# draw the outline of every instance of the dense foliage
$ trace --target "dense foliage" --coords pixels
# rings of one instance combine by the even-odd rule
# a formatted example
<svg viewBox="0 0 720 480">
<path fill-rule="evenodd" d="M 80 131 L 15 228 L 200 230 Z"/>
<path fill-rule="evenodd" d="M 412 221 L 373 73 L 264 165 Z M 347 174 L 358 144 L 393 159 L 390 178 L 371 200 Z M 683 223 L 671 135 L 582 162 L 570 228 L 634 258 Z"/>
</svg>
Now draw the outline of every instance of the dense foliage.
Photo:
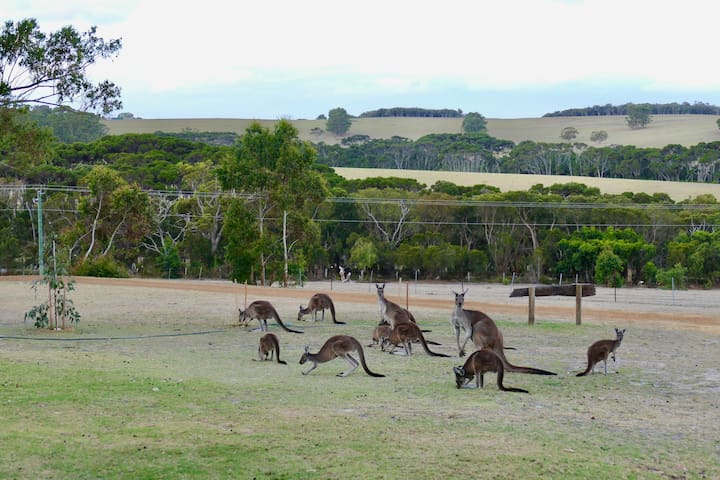
<svg viewBox="0 0 720 480">
<path fill-rule="evenodd" d="M 430 135 L 414 141 L 397 137 L 385 140 L 357 139 L 345 146 L 312 145 L 297 139 L 297 131 L 287 122 L 279 122 L 272 131 L 253 124 L 234 146 L 215 146 L 166 135 L 133 134 L 107 137 L 88 143 L 59 144 L 48 132 L 14 120 L 20 112 L 5 111 L 0 126 L 0 270 L 32 271 L 37 263 L 37 189 L 28 185 L 43 184 L 45 233 L 71 261 L 73 274 L 113 276 L 131 275 L 218 277 L 269 283 L 299 276 L 324 277 L 340 264 L 356 271 L 353 278 L 390 277 L 508 279 L 514 274 L 529 281 L 556 282 L 561 278 L 612 285 L 637 284 L 717 286 L 720 282 L 720 206 L 711 195 L 676 204 L 668 196 L 637 193 L 606 195 L 580 184 L 537 185 L 527 191 L 502 192 L 486 184 L 467 187 L 445 182 L 427 186 L 412 180 L 389 177 L 348 180 L 338 176 L 328 164 L 359 166 L 588 175 L 638 178 L 647 175 L 668 179 L 717 181 L 720 142 L 686 147 L 670 145 L 662 149 L 643 149 L 630 146 L 597 148 L 565 143 L 506 142 L 483 133 Z"/>
<path fill-rule="evenodd" d="M 463 117 L 462 110 L 440 109 L 429 109 L 414 107 L 395 107 L 393 108 L 385 108 L 364 112 L 358 116 L 361 117 L 422 117 L 445 118 L 459 118 Z"/>
</svg>

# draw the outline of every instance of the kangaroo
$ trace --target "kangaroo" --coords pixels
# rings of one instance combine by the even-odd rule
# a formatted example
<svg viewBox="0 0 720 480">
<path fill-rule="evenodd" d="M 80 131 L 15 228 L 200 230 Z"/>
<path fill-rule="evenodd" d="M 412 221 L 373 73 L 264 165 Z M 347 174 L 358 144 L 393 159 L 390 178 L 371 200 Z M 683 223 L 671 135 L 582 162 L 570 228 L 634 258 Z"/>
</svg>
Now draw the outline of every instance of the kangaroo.
<svg viewBox="0 0 720 480">
<path fill-rule="evenodd" d="M 464 309 L 464 296 L 467 290 L 462 293 L 453 292 L 455 296 L 455 308 L 452 314 L 451 321 L 456 337 L 460 357 L 464 356 L 464 346 L 471 337 L 477 350 L 487 348 L 494 351 L 503 363 L 504 371 L 511 372 L 545 375 L 556 375 L 556 373 L 530 367 L 519 366 L 511 364 L 505 356 L 503 336 L 496 324 L 490 317 L 480 311 Z M 461 328 L 465 330 L 465 340 L 462 346 L 460 345 L 459 334 Z"/>
<path fill-rule="evenodd" d="M 251 320 L 256 319 L 258 320 L 262 331 L 268 331 L 267 323 L 267 319 L 272 318 L 285 330 L 292 333 L 304 333 L 302 332 L 288 328 L 282 321 L 277 311 L 270 302 L 262 300 L 253 301 L 245 310 L 239 309 L 239 325 L 247 325 Z"/>
<path fill-rule="evenodd" d="M 595 342 L 588 348 L 587 353 L 588 364 L 586 370 L 577 374 L 576 377 L 584 376 L 594 371 L 594 366 L 602 360 L 604 364 L 604 374 L 607 375 L 607 362 L 608 356 L 612 357 L 613 362 L 615 362 L 616 358 L 615 352 L 619 347 L 624 337 L 625 329 L 620 330 L 615 327 L 616 339 L 614 340 L 600 340 Z"/>
<path fill-rule="evenodd" d="M 373 332 L 372 339 L 372 343 L 366 346 L 371 347 L 379 344 L 384 352 L 384 346 L 382 343 L 382 339 L 389 337 L 392 329 L 388 324 L 384 323 L 376 326 Z"/>
<path fill-rule="evenodd" d="M 307 345 L 299 361 L 301 365 L 309 361 L 313 363 L 312 367 L 306 371 L 301 373 L 306 375 L 316 368 L 319 363 L 324 363 L 339 357 L 344 358 L 351 367 L 347 370 L 336 376 L 346 377 L 356 369 L 359 364 L 349 353 L 357 352 L 360 359 L 360 363 L 367 374 L 373 377 L 384 377 L 384 375 L 373 372 L 367 367 L 362 346 L 354 337 L 346 335 L 337 335 L 331 337 L 324 343 L 319 352 L 314 354 L 309 352 L 309 348 Z"/>
<path fill-rule="evenodd" d="M 523 393 L 530 393 L 526 390 L 518 388 L 507 387 L 503 386 L 504 370 L 503 362 L 493 350 L 485 349 L 476 351 L 468 357 L 464 365 L 453 367 L 456 381 L 456 387 L 459 389 L 467 385 L 475 376 L 476 382 L 476 388 L 483 388 L 484 384 L 484 374 L 488 372 L 497 372 L 497 387 L 503 391 Z"/>
<path fill-rule="evenodd" d="M 380 324 L 389 324 L 393 328 L 400 323 L 417 323 L 416 320 L 410 311 L 391 301 L 385 298 L 384 294 L 385 282 L 381 285 L 376 284 L 378 299 L 378 304 L 380 309 L 381 319 Z M 425 332 L 429 332 L 429 330 L 422 330 Z"/>
<path fill-rule="evenodd" d="M 258 353 L 259 361 L 272 360 L 274 355 L 278 364 L 286 364 L 286 362 L 280 359 L 280 349 L 278 337 L 272 333 L 267 333 L 261 337 L 259 341 Z"/>
<path fill-rule="evenodd" d="M 450 357 L 444 354 L 433 352 L 429 349 L 428 344 L 424 337 L 420 328 L 415 323 L 400 323 L 390 331 L 390 335 L 382 338 L 381 345 L 384 352 L 386 346 L 391 345 L 391 352 L 399 345 L 403 345 L 407 355 L 411 355 L 411 344 L 416 341 L 419 341 L 428 355 L 440 357 Z"/>
<path fill-rule="evenodd" d="M 321 311 L 321 320 L 324 321 L 324 313 L 326 309 L 330 310 L 334 324 L 345 324 L 345 322 L 336 321 L 336 317 L 334 303 L 329 295 L 322 293 L 318 293 L 312 296 L 306 308 L 300 305 L 297 320 L 301 321 L 303 316 L 312 313 L 313 315 L 313 321 L 317 322 L 317 311 Z"/>
</svg>

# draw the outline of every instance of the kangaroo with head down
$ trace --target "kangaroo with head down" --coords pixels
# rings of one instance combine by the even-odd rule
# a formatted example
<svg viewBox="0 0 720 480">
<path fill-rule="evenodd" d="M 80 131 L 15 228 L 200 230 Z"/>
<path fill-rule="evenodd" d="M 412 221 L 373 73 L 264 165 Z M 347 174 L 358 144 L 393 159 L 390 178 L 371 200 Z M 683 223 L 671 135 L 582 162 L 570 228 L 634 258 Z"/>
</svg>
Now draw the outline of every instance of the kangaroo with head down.
<svg viewBox="0 0 720 480">
<path fill-rule="evenodd" d="M 332 316 L 333 323 L 338 324 L 345 324 L 345 322 L 336 321 L 336 316 L 334 304 L 330 296 L 323 293 L 317 293 L 311 297 L 307 307 L 300 305 L 297 320 L 301 321 L 303 316 L 312 313 L 313 317 L 313 321 L 317 322 L 317 312 L 321 311 L 321 321 L 324 321 L 324 313 L 326 309 L 329 309 Z"/>
<path fill-rule="evenodd" d="M 372 339 L 372 343 L 366 346 L 371 347 L 379 344 L 384 352 L 383 339 L 389 337 L 392 330 L 389 324 L 383 323 L 376 326 L 373 332 Z"/>
<path fill-rule="evenodd" d="M 512 372 L 545 375 L 556 375 L 555 373 L 535 368 L 513 365 L 505 358 L 503 336 L 496 324 L 490 317 L 480 311 L 464 309 L 464 297 L 467 290 L 462 293 L 453 292 L 455 296 L 455 307 L 452 314 L 451 322 L 456 335 L 459 356 L 464 356 L 464 348 L 468 340 L 472 339 L 477 351 L 486 348 L 494 351 L 502 362 L 505 372 Z M 465 329 L 465 341 L 461 347 L 459 337 L 460 329 Z"/>
<path fill-rule="evenodd" d="M 411 345 L 415 342 L 419 342 L 427 354 L 431 356 L 444 357 L 449 357 L 449 355 L 433 352 L 429 349 L 428 344 L 424 337 L 420 328 L 415 323 L 400 323 L 390 330 L 390 336 L 382 337 L 381 344 L 383 351 L 385 351 L 385 347 L 389 345 L 393 347 L 388 351 L 392 352 L 398 345 L 402 345 L 405 351 L 406 355 L 411 355 Z"/>
<path fill-rule="evenodd" d="M 587 353 L 588 364 L 586 370 L 577 374 L 578 377 L 586 375 L 594 370 L 595 365 L 601 361 L 604 363 L 604 374 L 607 375 L 607 362 L 608 356 L 612 357 L 614 363 L 616 360 L 615 352 L 620 345 L 624 337 L 625 329 L 620 330 L 615 327 L 616 339 L 614 340 L 600 340 L 594 343 L 588 348 Z"/>
<path fill-rule="evenodd" d="M 261 337 L 259 341 L 258 352 L 259 361 L 272 360 L 274 355 L 278 364 L 286 364 L 285 361 L 280 360 L 280 349 L 278 337 L 272 333 L 267 333 Z"/>
<path fill-rule="evenodd" d="M 267 319 L 273 319 L 285 330 L 292 333 L 304 333 L 302 332 L 288 328 L 282 321 L 277 311 L 270 302 L 262 300 L 253 301 L 245 310 L 239 309 L 239 324 L 244 326 L 254 319 L 259 320 L 261 331 L 268 331 L 267 323 Z"/>
<path fill-rule="evenodd" d="M 329 338 L 323 345 L 317 354 L 310 353 L 307 345 L 298 363 L 303 364 L 310 361 L 313 365 L 308 370 L 302 373 L 306 375 L 316 368 L 318 364 L 327 362 L 339 357 L 345 359 L 350 366 L 350 368 L 336 376 L 346 377 L 350 374 L 361 364 L 366 373 L 373 377 L 384 377 L 384 375 L 373 372 L 367 366 L 362 346 L 354 337 L 346 335 L 337 335 Z M 356 352 L 360 359 L 360 364 L 351 354 Z"/>
<path fill-rule="evenodd" d="M 456 382 L 456 387 L 459 389 L 465 386 L 474 378 L 476 379 L 476 388 L 483 388 L 484 384 L 484 374 L 488 372 L 496 372 L 498 388 L 503 391 L 523 393 L 530 393 L 526 390 L 518 388 L 507 387 L 503 386 L 504 368 L 502 361 L 495 352 L 489 349 L 484 349 L 476 351 L 468 357 L 464 365 L 454 367 L 454 371 Z"/>
</svg>

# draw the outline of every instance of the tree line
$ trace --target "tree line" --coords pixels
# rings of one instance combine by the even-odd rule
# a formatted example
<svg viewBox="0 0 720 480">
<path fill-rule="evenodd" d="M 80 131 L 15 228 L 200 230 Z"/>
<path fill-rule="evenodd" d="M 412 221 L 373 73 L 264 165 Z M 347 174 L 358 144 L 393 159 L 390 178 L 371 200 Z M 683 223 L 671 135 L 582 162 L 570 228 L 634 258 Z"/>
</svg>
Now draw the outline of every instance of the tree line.
<svg viewBox="0 0 720 480">
<path fill-rule="evenodd" d="M 461 109 L 454 110 L 452 109 L 428 109 L 416 107 L 395 107 L 393 108 L 384 108 L 363 112 L 358 116 L 362 118 L 387 117 L 421 117 L 444 118 L 463 118 L 463 113 Z"/>
<path fill-rule="evenodd" d="M 720 115 L 720 107 L 712 104 L 701 102 L 683 102 L 681 103 L 674 102 L 670 103 L 648 103 L 640 104 L 647 106 L 651 115 L 661 115 L 665 114 L 670 115 L 691 114 Z M 637 104 L 629 103 L 619 105 L 596 105 L 588 107 L 567 109 L 544 114 L 543 117 L 589 116 L 627 115 L 629 113 L 628 109 Z"/>
<path fill-rule="evenodd" d="M 39 189 L 42 193 L 45 240 L 56 244 L 75 274 L 111 276 L 137 275 L 183 277 L 218 277 L 266 284 L 332 275 L 340 265 L 353 270 L 356 278 L 393 278 L 509 280 L 514 274 L 527 281 L 556 282 L 561 278 L 612 285 L 637 284 L 717 286 L 720 282 L 720 208 L 714 196 L 702 196 L 686 202 L 673 202 L 668 196 L 633 193 L 606 195 L 580 184 L 537 185 L 526 191 L 501 192 L 491 185 L 464 187 L 441 181 L 428 187 L 410 179 L 376 178 L 350 181 L 338 176 L 332 168 L 319 162 L 320 155 L 312 144 L 299 140 L 295 128 L 284 120 L 270 130 L 254 124 L 234 147 L 219 147 L 156 135 L 123 135 L 85 144 L 55 145 L 42 165 L 16 163 L 11 167 L 3 155 L 0 185 L 0 267 L 6 271 L 31 271 L 37 264 Z M 502 151 L 510 146 L 484 135 L 463 139 L 457 138 L 487 152 Z M 420 142 L 450 151 L 455 142 L 441 135 Z M 522 156 L 541 158 L 540 146 L 527 144 Z M 40 178 L 40 171 L 54 172 Z"/>
</svg>

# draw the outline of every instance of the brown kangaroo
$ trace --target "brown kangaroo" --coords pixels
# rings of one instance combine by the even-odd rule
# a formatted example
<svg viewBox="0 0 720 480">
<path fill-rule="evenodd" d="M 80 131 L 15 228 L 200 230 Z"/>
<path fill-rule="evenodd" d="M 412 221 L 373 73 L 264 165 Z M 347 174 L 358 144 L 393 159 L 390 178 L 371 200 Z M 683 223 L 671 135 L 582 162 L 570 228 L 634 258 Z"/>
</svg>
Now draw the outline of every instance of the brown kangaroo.
<svg viewBox="0 0 720 480">
<path fill-rule="evenodd" d="M 455 308 L 452 313 L 451 322 L 455 331 L 458 344 L 459 356 L 464 356 L 464 346 L 471 337 L 477 350 L 487 348 L 494 351 L 503 363 L 504 371 L 511 372 L 545 375 L 556 375 L 556 373 L 530 367 L 518 366 L 512 364 L 505 358 L 503 336 L 495 322 L 488 316 L 480 311 L 464 309 L 464 296 L 467 290 L 462 293 L 453 292 L 455 296 Z M 459 340 L 459 328 L 465 329 L 465 341 L 461 347 Z"/>
<path fill-rule="evenodd" d="M 448 355 L 434 352 L 430 350 L 420 328 L 415 323 L 399 323 L 390 331 L 390 335 L 382 338 L 381 345 L 384 352 L 386 346 L 391 345 L 391 353 L 398 345 L 402 345 L 407 355 L 411 355 L 411 344 L 416 341 L 420 342 L 427 354 L 432 356 L 443 357 L 449 357 Z"/>
<path fill-rule="evenodd" d="M 278 364 L 286 364 L 285 361 L 280 360 L 280 349 L 278 337 L 272 333 L 267 333 L 261 337 L 259 341 L 258 353 L 259 361 L 272 360 L 274 355 Z"/>
<path fill-rule="evenodd" d="M 273 318 L 285 331 L 302 334 L 303 332 L 288 328 L 282 321 L 277 311 L 270 302 L 262 300 L 253 301 L 245 310 L 239 309 L 239 324 L 244 326 L 254 319 L 258 319 L 262 331 L 268 331 L 267 323 L 267 319 Z"/>
<path fill-rule="evenodd" d="M 415 320 L 411 313 L 406 309 L 395 303 L 385 298 L 384 294 L 385 282 L 382 285 L 376 284 L 378 299 L 378 304 L 380 309 L 381 319 L 381 323 L 388 323 L 393 329 L 397 324 L 404 323 L 415 323 Z"/>
<path fill-rule="evenodd" d="M 389 324 L 384 323 L 376 326 L 373 332 L 372 339 L 372 343 L 366 346 L 371 347 L 380 344 L 382 350 L 384 351 L 384 346 L 382 343 L 382 339 L 389 337 L 392 329 Z"/>
<path fill-rule="evenodd" d="M 313 363 L 312 367 L 306 371 L 301 373 L 306 375 L 316 368 L 319 363 L 324 363 L 339 357 L 344 358 L 351 367 L 347 370 L 336 376 L 346 377 L 356 369 L 359 364 L 349 353 L 357 352 L 360 359 L 360 363 L 367 374 L 373 377 L 384 377 L 384 375 L 373 372 L 367 367 L 362 346 L 354 337 L 346 335 L 337 335 L 329 338 L 323 345 L 317 354 L 309 353 L 309 348 L 307 345 L 299 361 L 300 365 L 309 361 Z"/>
<path fill-rule="evenodd" d="M 313 321 L 317 322 L 317 312 L 321 310 L 321 320 L 324 321 L 324 313 L 326 309 L 329 309 L 333 319 L 333 323 L 338 324 L 345 324 L 345 322 L 336 321 L 336 314 L 334 304 L 330 296 L 323 293 L 318 293 L 312 296 L 306 308 L 300 305 L 297 320 L 301 321 L 303 316 L 312 313 L 313 315 Z"/>
<path fill-rule="evenodd" d="M 488 372 L 497 372 L 497 387 L 503 391 L 523 393 L 530 393 L 526 390 L 518 388 L 507 387 L 503 386 L 504 370 L 503 362 L 493 350 L 485 349 L 475 351 L 470 355 L 463 366 L 457 366 L 453 369 L 456 381 L 456 387 L 459 389 L 467 385 L 475 376 L 476 382 L 476 388 L 483 388 L 484 384 L 484 374 Z"/>
<path fill-rule="evenodd" d="M 595 342 L 588 348 L 587 353 L 588 364 L 586 370 L 577 374 L 578 377 L 586 375 L 594 370 L 595 365 L 601 361 L 604 363 L 604 374 L 607 375 L 607 362 L 608 356 L 612 357 L 613 362 L 615 362 L 616 358 L 615 352 L 619 347 L 624 337 L 625 329 L 620 330 L 615 327 L 616 339 L 614 340 L 600 340 Z"/>
</svg>

